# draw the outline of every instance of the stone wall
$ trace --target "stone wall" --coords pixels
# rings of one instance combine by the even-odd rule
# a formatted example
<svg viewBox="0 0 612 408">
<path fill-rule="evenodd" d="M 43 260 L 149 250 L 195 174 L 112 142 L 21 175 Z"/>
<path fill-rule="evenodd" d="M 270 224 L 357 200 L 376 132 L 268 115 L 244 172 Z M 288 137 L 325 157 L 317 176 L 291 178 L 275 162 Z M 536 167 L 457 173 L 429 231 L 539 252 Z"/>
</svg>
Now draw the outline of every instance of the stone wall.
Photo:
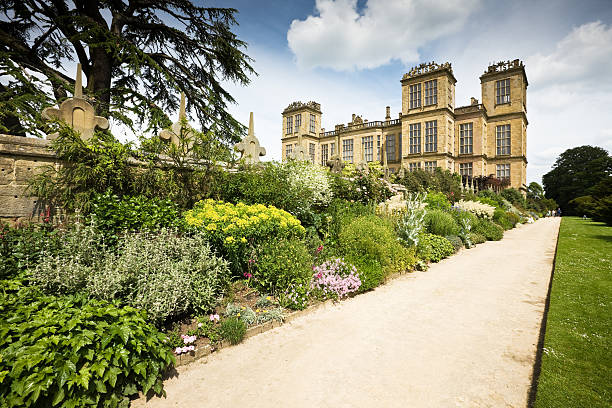
<svg viewBox="0 0 612 408">
<path fill-rule="evenodd" d="M 31 220 L 40 221 L 40 214 L 44 209 L 44 205 L 38 201 L 36 197 L 29 197 L 27 191 L 28 180 L 33 176 L 42 172 L 49 166 L 59 166 L 54 152 L 50 148 L 50 141 L 42 139 L 5 135 L 0 135 L 0 221 L 13 223 L 19 221 Z"/>
</svg>

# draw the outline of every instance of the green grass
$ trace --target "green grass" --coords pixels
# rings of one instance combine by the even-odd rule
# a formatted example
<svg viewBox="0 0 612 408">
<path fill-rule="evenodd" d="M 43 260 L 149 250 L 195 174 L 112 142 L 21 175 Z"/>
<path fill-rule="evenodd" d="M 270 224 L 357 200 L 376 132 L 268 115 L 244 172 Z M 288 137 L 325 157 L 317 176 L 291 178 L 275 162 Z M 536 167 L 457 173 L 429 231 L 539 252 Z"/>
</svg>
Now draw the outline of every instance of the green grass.
<svg viewBox="0 0 612 408">
<path fill-rule="evenodd" d="M 599 223 L 572 217 L 564 217 L 561 224 L 544 344 L 541 369 L 534 408 L 592 408 L 612 406 L 612 352 L 611 347 L 612 307 L 612 228 Z"/>
</svg>

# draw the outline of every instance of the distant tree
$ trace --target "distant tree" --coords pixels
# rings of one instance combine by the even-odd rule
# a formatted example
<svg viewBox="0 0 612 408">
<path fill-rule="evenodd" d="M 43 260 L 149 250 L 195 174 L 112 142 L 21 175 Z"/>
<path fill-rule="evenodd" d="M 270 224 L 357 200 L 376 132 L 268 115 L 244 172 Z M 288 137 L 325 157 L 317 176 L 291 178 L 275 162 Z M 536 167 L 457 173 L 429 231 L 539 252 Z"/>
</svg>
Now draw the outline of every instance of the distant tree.
<svg viewBox="0 0 612 408">
<path fill-rule="evenodd" d="M 526 191 L 526 195 L 527 199 L 540 199 L 544 198 L 544 190 L 542 186 L 538 183 L 536 182 L 532 182 L 527 186 Z"/>
<path fill-rule="evenodd" d="M 602 181 L 612 177 L 612 158 L 607 151 L 601 148 L 586 145 L 566 150 L 557 159 L 551 171 L 544 175 L 542 179 L 546 197 L 556 201 L 565 214 L 575 214 L 575 208 L 568 203 L 575 198 L 588 195 L 587 190 Z"/>
<path fill-rule="evenodd" d="M 578 197 L 570 201 L 570 204 L 575 210 L 578 215 L 583 214 L 588 216 L 597 221 L 601 221 L 605 222 L 609 225 L 612 225 L 612 177 L 608 177 L 587 190 L 588 195 Z"/>
<path fill-rule="evenodd" d="M 0 92 L 0 131 L 9 131 L 7 119 L 18 117 L 23 128 L 34 133 L 42 124 L 40 113 L 43 107 L 61 103 L 74 89 L 74 79 L 60 70 L 68 60 L 80 62 L 87 81 L 86 95 L 94 98 L 97 114 L 114 118 L 130 126 L 138 125 L 154 131 L 171 124 L 165 112 L 177 110 L 180 90 L 186 94 L 189 110 L 195 113 L 205 131 L 215 128 L 215 137 L 225 141 L 236 141 L 244 129 L 225 109 L 234 100 L 221 84 L 225 79 L 244 85 L 249 83 L 249 74 L 255 73 L 250 65 L 251 59 L 242 51 L 246 45 L 231 30 L 235 22 L 236 9 L 199 7 L 185 0 L 3 0 L 0 4 L 0 76 L 4 85 Z"/>
<path fill-rule="evenodd" d="M 526 206 L 525 198 L 522 193 L 518 190 L 514 188 L 507 188 L 501 191 L 500 195 L 514 205 L 523 208 Z"/>
</svg>

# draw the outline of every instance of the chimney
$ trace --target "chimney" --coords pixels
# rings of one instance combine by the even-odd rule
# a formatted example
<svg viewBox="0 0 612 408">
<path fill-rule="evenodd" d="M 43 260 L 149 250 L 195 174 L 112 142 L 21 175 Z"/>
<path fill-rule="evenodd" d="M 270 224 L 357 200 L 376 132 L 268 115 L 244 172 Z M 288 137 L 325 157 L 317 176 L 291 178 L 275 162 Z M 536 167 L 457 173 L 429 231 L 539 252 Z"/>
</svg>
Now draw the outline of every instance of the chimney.
<svg viewBox="0 0 612 408">
<path fill-rule="evenodd" d="M 355 117 L 356 116 L 353 112 L 352 116 L 352 120 L 351 123 L 354 123 Z"/>
<path fill-rule="evenodd" d="M 386 113 L 385 120 L 389 120 L 391 119 L 390 112 L 390 106 L 387 106 L 386 109 Z"/>
<path fill-rule="evenodd" d="M 471 97 L 471 104 L 472 106 L 476 105 L 480 104 L 479 103 L 478 99 L 477 99 L 473 97 Z"/>
</svg>

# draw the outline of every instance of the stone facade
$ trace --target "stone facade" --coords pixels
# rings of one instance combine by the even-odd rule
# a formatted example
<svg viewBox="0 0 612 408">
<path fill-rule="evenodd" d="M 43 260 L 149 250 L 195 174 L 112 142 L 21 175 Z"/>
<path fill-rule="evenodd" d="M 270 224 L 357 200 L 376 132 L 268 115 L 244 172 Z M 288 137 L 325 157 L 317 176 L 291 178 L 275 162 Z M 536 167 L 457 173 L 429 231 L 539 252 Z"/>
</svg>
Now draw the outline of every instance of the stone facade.
<svg viewBox="0 0 612 408">
<path fill-rule="evenodd" d="M 519 188 L 526 184 L 526 132 L 527 126 L 526 91 L 528 84 L 523 63 L 519 59 L 490 65 L 480 78 L 482 103 L 472 97 L 470 105 L 455 108 L 455 80 L 451 64 L 426 63 L 413 68 L 402 77 L 402 111 L 397 119 L 391 119 L 388 106 L 384 121 L 368 121 L 355 114 L 347 125 L 340 124 L 328 132 L 321 125 L 321 106 L 315 102 L 293 102 L 282 113 L 282 157 L 285 161 L 298 146 L 304 147 L 311 161 L 323 165 L 337 153 L 344 162 L 356 163 L 361 160 L 386 162 L 391 172 L 419 168 L 429 170 L 438 167 L 473 177 L 492 175 L 499 178 L 509 178 L 510 186 Z"/>
</svg>

